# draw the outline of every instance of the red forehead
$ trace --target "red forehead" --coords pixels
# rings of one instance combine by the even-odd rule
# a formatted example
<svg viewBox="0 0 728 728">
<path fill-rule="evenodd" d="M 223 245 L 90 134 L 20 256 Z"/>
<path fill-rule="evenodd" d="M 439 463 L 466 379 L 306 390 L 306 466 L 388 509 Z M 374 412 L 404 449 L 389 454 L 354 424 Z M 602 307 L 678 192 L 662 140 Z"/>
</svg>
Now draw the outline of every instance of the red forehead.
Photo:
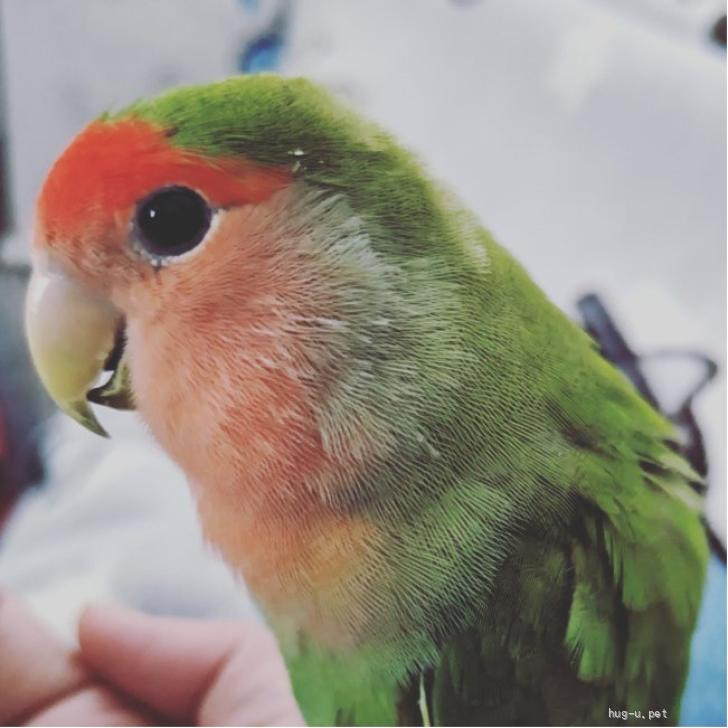
<svg viewBox="0 0 728 728">
<path fill-rule="evenodd" d="M 164 130 L 139 119 L 126 119 L 118 122 L 96 121 L 86 128 L 61 155 L 52 168 L 43 186 L 38 204 L 39 220 L 49 238 L 75 236 L 84 230 L 107 221 L 118 213 L 126 212 L 140 199 L 156 188 L 168 184 L 181 184 L 198 190 L 213 204 L 221 206 L 261 202 L 290 181 L 291 175 L 287 170 L 260 166 L 243 159 L 209 158 L 172 145 Z"/>
</svg>

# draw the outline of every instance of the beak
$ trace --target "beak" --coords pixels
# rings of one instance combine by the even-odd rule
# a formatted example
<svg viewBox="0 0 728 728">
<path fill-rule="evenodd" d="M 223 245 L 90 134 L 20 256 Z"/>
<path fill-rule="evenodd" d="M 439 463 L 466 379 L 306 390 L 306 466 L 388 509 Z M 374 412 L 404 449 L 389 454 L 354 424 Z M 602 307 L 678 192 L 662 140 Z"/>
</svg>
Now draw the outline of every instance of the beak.
<svg viewBox="0 0 728 728">
<path fill-rule="evenodd" d="M 89 430 L 102 436 L 108 436 L 91 409 L 89 400 L 117 408 L 133 408 L 128 368 L 125 363 L 119 341 L 123 334 L 123 317 L 112 304 L 61 272 L 35 269 L 31 277 L 26 302 L 26 334 L 33 363 L 46 390 L 59 408 Z M 114 372 L 108 382 L 99 388 L 93 386 L 105 368 L 113 368 Z"/>
</svg>

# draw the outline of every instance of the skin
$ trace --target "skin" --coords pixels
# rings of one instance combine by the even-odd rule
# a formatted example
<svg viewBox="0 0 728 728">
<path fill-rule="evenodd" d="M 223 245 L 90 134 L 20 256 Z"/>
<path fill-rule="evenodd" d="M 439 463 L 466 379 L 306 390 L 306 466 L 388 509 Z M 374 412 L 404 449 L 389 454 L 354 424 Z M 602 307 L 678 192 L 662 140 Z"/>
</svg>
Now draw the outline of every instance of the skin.
<svg viewBox="0 0 728 728">
<path fill-rule="evenodd" d="M 97 312 L 97 298 L 111 305 L 126 325 L 126 358 L 135 403 L 154 435 L 189 477 L 206 535 L 245 577 L 277 632 L 305 718 L 313 724 L 602 724 L 609 707 L 664 708 L 675 722 L 708 554 L 700 513 L 699 483 L 675 450 L 674 431 L 595 350 L 590 340 L 547 300 L 521 267 L 384 132 L 360 119 L 305 81 L 264 76 L 176 91 L 97 121 L 76 139 L 52 169 L 40 197 L 34 245 L 40 275 L 59 275 L 85 292 L 75 299 Z M 176 260 L 157 260 L 141 251 L 131 223 L 136 203 L 162 184 L 191 185 L 218 211 L 203 244 Z M 36 357 L 41 372 L 54 372 L 57 355 Z M 45 322 L 40 305 L 31 308 L 29 329 Z"/>
<path fill-rule="evenodd" d="M 74 650 L 60 643 L 27 609 L 19 599 L 6 591 L 0 597 L 0 725 L 93 725 L 122 726 L 176 724 L 181 725 L 302 725 L 302 719 L 292 694 L 285 668 L 271 634 L 257 624 L 204 621 L 150 616 L 118 607 L 104 606 L 87 607 L 79 622 L 79 647 Z"/>
</svg>

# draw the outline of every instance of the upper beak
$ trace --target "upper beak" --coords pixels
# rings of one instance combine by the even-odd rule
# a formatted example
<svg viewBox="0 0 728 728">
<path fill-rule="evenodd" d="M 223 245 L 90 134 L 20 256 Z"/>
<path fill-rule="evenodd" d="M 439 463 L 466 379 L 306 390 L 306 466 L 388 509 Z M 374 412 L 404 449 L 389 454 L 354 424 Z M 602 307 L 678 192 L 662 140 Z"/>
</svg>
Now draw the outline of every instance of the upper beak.
<svg viewBox="0 0 728 728">
<path fill-rule="evenodd" d="M 111 303 L 61 272 L 35 269 L 31 277 L 26 302 L 26 333 L 33 363 L 47 392 L 60 408 L 78 422 L 96 434 L 107 436 L 106 432 L 98 421 L 89 404 L 89 400 L 119 408 L 132 407 L 128 371 L 122 357 L 116 357 L 114 374 L 103 387 L 92 388 L 113 352 L 117 350 L 117 338 L 121 335 L 123 319 L 119 311 Z"/>
</svg>

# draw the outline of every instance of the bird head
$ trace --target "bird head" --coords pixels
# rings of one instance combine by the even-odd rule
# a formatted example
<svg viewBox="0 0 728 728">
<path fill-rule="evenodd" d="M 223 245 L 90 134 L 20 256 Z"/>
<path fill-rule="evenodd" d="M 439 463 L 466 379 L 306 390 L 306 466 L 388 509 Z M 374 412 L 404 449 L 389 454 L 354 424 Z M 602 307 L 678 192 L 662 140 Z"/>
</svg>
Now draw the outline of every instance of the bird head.
<svg viewBox="0 0 728 728">
<path fill-rule="evenodd" d="M 407 446 L 421 451 L 420 421 L 447 396 L 454 368 L 463 364 L 462 333 L 451 322 L 463 314 L 458 281 L 482 261 L 463 241 L 461 219 L 443 204 L 416 161 L 374 125 L 361 119 L 308 81 L 264 75 L 175 90 L 94 121 L 73 140 L 51 169 L 39 195 L 33 238 L 34 271 L 26 306 L 27 336 L 38 375 L 59 407 L 91 430 L 104 434 L 89 402 L 121 408 L 135 406 L 163 445 L 190 475 L 205 449 L 225 461 L 258 452 L 263 469 L 271 466 L 264 454 L 287 443 L 289 470 L 297 472 L 315 460 L 336 460 L 342 467 Z M 104 368 L 113 374 L 103 383 Z"/>
</svg>

